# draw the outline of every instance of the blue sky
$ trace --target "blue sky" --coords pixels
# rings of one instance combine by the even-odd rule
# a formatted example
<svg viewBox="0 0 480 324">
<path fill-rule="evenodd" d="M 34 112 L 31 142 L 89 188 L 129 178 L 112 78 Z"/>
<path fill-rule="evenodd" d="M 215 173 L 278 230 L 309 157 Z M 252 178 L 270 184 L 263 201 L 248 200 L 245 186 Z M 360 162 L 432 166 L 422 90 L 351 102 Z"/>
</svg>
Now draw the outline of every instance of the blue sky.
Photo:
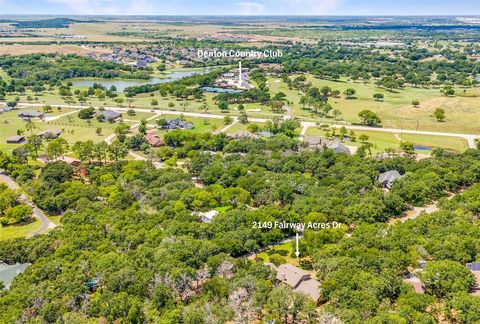
<svg viewBox="0 0 480 324">
<path fill-rule="evenodd" d="M 184 15 L 480 15 L 480 0 L 460 0 L 456 1 L 448 0 L 0 0 L 0 14 L 42 14 L 65 15 Z"/>
</svg>

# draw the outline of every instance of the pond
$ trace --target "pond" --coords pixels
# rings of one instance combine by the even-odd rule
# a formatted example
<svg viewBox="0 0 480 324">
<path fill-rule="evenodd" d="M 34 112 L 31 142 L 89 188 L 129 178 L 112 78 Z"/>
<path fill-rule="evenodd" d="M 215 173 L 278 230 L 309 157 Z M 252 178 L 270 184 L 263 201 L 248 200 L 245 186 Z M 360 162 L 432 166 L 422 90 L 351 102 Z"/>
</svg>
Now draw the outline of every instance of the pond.
<svg viewBox="0 0 480 324">
<path fill-rule="evenodd" d="M 190 76 L 194 74 L 204 74 L 208 72 L 208 68 L 203 70 L 179 71 L 164 74 L 164 78 L 153 78 L 146 80 L 142 80 L 134 79 L 136 80 L 116 79 L 96 79 L 72 80 L 72 85 L 79 87 L 88 87 L 93 86 L 94 83 L 100 84 L 104 86 L 108 89 L 113 85 L 116 87 L 118 92 L 123 92 L 125 88 L 132 86 L 139 86 L 144 85 L 170 82 L 178 80 L 184 77 Z"/>
<path fill-rule="evenodd" d="M 417 150 L 431 151 L 433 148 L 428 146 L 418 145 L 414 145 L 414 149 Z"/>
</svg>

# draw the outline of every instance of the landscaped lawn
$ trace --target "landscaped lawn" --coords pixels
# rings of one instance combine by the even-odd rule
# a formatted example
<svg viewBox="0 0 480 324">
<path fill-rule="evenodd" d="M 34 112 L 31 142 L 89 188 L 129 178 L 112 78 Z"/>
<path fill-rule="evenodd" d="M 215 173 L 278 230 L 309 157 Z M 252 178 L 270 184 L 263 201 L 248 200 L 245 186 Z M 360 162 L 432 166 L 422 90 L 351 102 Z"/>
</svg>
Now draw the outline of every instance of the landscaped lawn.
<svg viewBox="0 0 480 324">
<path fill-rule="evenodd" d="M 183 116 L 183 119 L 188 122 L 193 123 L 194 127 L 191 131 L 199 133 L 211 132 L 215 130 L 219 130 L 224 127 L 225 127 L 224 123 L 222 119 L 214 118 L 201 117 Z M 181 117 L 180 115 L 175 115 L 163 114 L 156 119 L 177 119 Z M 166 130 L 158 130 L 158 135 L 162 135 L 169 131 Z M 156 122 L 153 120 L 149 123 L 153 124 Z"/>
<path fill-rule="evenodd" d="M 468 148 L 468 146 L 465 140 L 459 137 L 437 136 L 410 134 L 396 134 L 379 131 L 366 131 L 354 130 L 357 138 L 356 142 L 348 141 L 344 144 L 349 145 L 357 146 L 361 145 L 358 139 L 359 135 L 364 134 L 369 136 L 368 142 L 372 143 L 375 146 L 371 149 L 373 153 L 384 153 L 386 148 L 394 148 L 398 149 L 401 141 L 407 141 L 412 143 L 416 146 L 422 146 L 442 148 L 461 152 Z M 311 135 L 320 136 L 324 137 L 326 132 L 321 129 L 313 127 L 309 127 L 306 133 L 306 136 Z M 422 150 L 417 150 L 418 152 L 425 153 L 429 153 L 428 151 Z M 336 131 L 338 135 L 338 129 Z"/>
<path fill-rule="evenodd" d="M 282 256 L 286 261 L 288 263 L 297 266 L 299 265 L 298 258 L 293 258 L 290 256 L 294 249 L 293 245 L 295 241 L 289 241 L 282 244 L 278 245 L 277 245 L 271 248 L 275 251 L 284 250 L 288 251 L 287 255 L 286 256 Z M 261 259 L 265 262 L 270 262 L 269 255 L 266 250 L 263 252 L 259 253 L 258 252 L 257 257 Z"/>
<path fill-rule="evenodd" d="M 36 219 L 32 222 L 26 225 L 19 225 L 1 226 L 0 224 L 0 240 L 3 240 L 15 238 L 24 237 L 33 232 L 41 228 L 41 221 L 35 218 Z"/>
<path fill-rule="evenodd" d="M 408 87 L 391 92 L 377 87 L 372 82 L 368 83 L 347 81 L 346 79 L 337 82 L 315 78 L 310 75 L 306 75 L 308 80 L 315 86 L 319 88 L 327 86 L 342 93 L 339 98 L 329 98 L 329 102 L 334 109 L 339 109 L 342 113 L 342 118 L 347 121 L 353 123 L 361 122 L 357 114 L 364 109 L 368 109 L 376 113 L 381 117 L 383 126 L 396 128 L 426 130 L 431 131 L 465 133 L 474 134 L 480 132 L 480 109 L 480 88 L 467 89 L 467 96 L 446 97 L 441 95 L 440 89 L 434 88 Z M 287 99 L 292 102 L 293 111 L 296 117 L 312 118 L 311 111 L 303 109 L 299 102 L 302 95 L 295 90 L 289 90 L 285 83 L 280 79 L 271 77 L 268 80 L 271 93 L 281 91 L 287 94 Z M 446 113 L 445 122 L 438 122 L 433 116 L 434 109 L 442 107 Z M 356 90 L 355 99 L 346 99 L 342 92 L 349 87 Z M 378 92 L 384 94 L 384 101 L 374 101 L 373 94 Z M 418 107 L 414 107 L 411 103 L 415 98 L 421 102 Z M 457 93 L 462 95 L 463 89 L 457 88 Z M 322 119 L 326 122 L 332 122 L 332 119 Z"/>
</svg>

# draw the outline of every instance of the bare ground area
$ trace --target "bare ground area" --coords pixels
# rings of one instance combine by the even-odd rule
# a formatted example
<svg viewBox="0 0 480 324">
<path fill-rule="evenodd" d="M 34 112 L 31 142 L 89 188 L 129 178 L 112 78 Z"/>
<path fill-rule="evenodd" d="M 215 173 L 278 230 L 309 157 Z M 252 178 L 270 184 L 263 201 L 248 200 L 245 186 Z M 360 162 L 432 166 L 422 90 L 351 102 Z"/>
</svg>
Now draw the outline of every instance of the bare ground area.
<svg viewBox="0 0 480 324">
<path fill-rule="evenodd" d="M 13 55 L 20 55 L 36 53 L 50 53 L 71 54 L 75 54 L 84 55 L 90 53 L 98 54 L 111 52 L 111 50 L 107 48 L 73 45 L 74 44 L 56 45 L 53 44 L 49 45 L 31 45 L 11 44 L 13 45 L 0 44 L 0 55 L 4 55 L 8 54 Z"/>
</svg>

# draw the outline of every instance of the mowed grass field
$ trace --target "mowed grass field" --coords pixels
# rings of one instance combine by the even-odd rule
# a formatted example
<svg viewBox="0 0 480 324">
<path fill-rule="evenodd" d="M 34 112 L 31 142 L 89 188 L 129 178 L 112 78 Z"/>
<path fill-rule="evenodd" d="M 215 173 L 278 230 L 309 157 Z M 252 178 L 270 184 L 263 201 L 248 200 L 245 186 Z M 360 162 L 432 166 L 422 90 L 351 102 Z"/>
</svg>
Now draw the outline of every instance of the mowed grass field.
<svg viewBox="0 0 480 324">
<path fill-rule="evenodd" d="M 453 97 L 441 96 L 440 89 L 408 87 L 391 92 L 379 88 L 372 83 L 354 82 L 345 80 L 337 82 L 319 79 L 307 74 L 307 79 L 316 87 L 330 86 L 333 90 L 338 90 L 342 93 L 340 98 L 330 98 L 329 102 L 333 108 L 341 111 L 343 119 L 351 123 L 357 123 L 361 121 L 357 114 L 364 109 L 368 109 L 378 114 L 382 120 L 382 125 L 386 127 L 443 132 L 476 134 L 480 133 L 480 88 L 467 89 L 466 94 L 469 96 L 463 96 L 463 89 L 456 88 L 457 95 Z M 313 116 L 308 110 L 304 110 L 299 102 L 302 95 L 295 90 L 289 90 L 286 84 L 278 78 L 269 78 L 269 86 L 272 93 L 282 92 L 286 93 L 288 98 L 293 103 L 294 115 L 308 118 Z M 436 108 L 443 108 L 447 114 L 444 122 L 437 122 L 433 114 Z M 342 92 L 349 87 L 356 90 L 355 99 L 346 99 Z M 384 94 L 384 100 L 379 102 L 373 99 L 373 94 L 378 92 Z M 419 100 L 420 104 L 417 108 L 411 104 L 412 100 Z M 334 118 L 324 118 L 324 122 L 332 122 Z"/>
<path fill-rule="evenodd" d="M 107 98 L 100 100 L 96 97 L 89 97 L 87 101 L 83 104 L 75 101 L 71 102 L 70 105 L 83 105 L 87 107 L 91 105 L 97 107 L 103 106 L 105 107 L 140 108 L 190 112 L 205 113 L 204 102 L 202 101 L 190 99 L 188 100 L 178 100 L 174 97 L 163 97 L 156 91 L 153 96 L 149 93 L 140 94 L 132 98 L 133 102 L 129 103 L 125 102 L 119 106 L 113 99 Z M 54 108 L 60 105 L 68 105 L 58 94 L 58 90 L 56 89 L 37 95 L 28 90 L 25 94 L 19 96 L 18 94 L 5 96 L 7 101 L 13 101 L 16 96 L 20 97 L 22 103 L 28 103 L 26 99 L 29 94 L 33 98 L 37 97 L 39 101 L 31 101 L 31 103 L 50 105 Z M 265 118 L 272 118 L 276 116 L 281 116 L 281 114 L 275 113 L 267 106 L 263 106 L 256 103 L 249 103 L 244 105 L 245 111 L 250 117 Z M 240 113 L 237 109 L 238 105 L 230 104 L 227 112 L 222 112 L 218 107 L 214 100 L 215 94 L 205 93 L 205 102 L 208 106 L 206 113 L 232 115 L 239 115 Z M 86 89 L 86 87 L 77 87 L 73 86 L 72 92 L 77 89 Z M 157 105 L 151 105 L 152 99 L 157 100 Z M 125 99 L 124 95 L 120 92 L 119 96 Z M 174 107 L 169 107 L 170 102 L 174 104 Z M 185 108 L 181 105 L 186 103 Z"/>
<path fill-rule="evenodd" d="M 102 141 L 108 136 L 114 133 L 114 130 L 118 123 L 99 122 L 94 118 L 89 121 L 78 118 L 78 109 L 63 108 L 60 112 L 55 108 L 53 112 L 45 115 L 49 117 L 59 116 L 57 120 L 43 121 L 39 119 L 33 119 L 35 126 L 33 133 L 37 134 L 42 131 L 50 129 L 58 130 L 62 132 L 62 137 L 66 139 L 69 144 L 73 144 L 78 141 L 82 141 L 91 140 L 97 143 Z M 11 153 L 14 149 L 23 144 L 7 144 L 6 141 L 8 137 L 17 135 L 17 130 L 24 130 L 24 136 L 27 137 L 32 133 L 26 129 L 26 123 L 22 118 L 18 117 L 18 113 L 22 110 L 26 110 L 28 108 L 21 108 L 6 113 L 0 114 L 0 150 L 6 151 Z M 155 115 L 154 113 L 137 112 L 135 116 L 128 116 L 122 111 L 124 121 L 128 126 L 138 122 L 142 119 L 147 119 Z M 96 129 L 99 127 L 103 129 L 101 135 L 96 135 Z M 30 109 L 37 110 L 35 107 Z"/>
<path fill-rule="evenodd" d="M 24 225 L 16 225 L 4 226 L 0 225 L 0 241 L 3 240 L 15 238 L 25 237 L 31 233 L 41 228 L 42 225 L 41 221 L 35 218 L 32 222 Z"/>
<path fill-rule="evenodd" d="M 398 149 L 401 141 L 407 141 L 413 143 L 414 146 L 424 146 L 432 148 L 441 148 L 454 151 L 461 152 L 468 148 L 468 144 L 464 138 L 444 136 L 435 136 L 411 134 L 397 134 L 378 131 L 366 131 L 354 130 L 357 140 L 356 142 L 346 141 L 345 145 L 360 146 L 361 144 L 358 139 L 359 135 L 364 134 L 369 136 L 368 142 L 373 143 L 372 153 L 383 153 L 388 148 L 393 148 Z M 313 127 L 307 128 L 306 136 L 325 136 L 326 132 L 321 129 Z M 418 149 L 417 152 L 422 153 L 428 153 L 428 151 Z M 338 129 L 336 131 L 338 135 Z"/>
<path fill-rule="evenodd" d="M 294 251 L 294 246 L 293 248 L 294 241 L 289 241 L 279 245 L 273 246 L 272 249 L 274 251 L 285 250 L 289 252 L 286 256 L 282 256 L 286 261 L 288 263 L 297 266 L 299 265 L 298 258 L 293 258 L 289 255 Z M 259 254 L 258 252 L 257 257 L 261 259 L 265 262 L 270 262 L 269 254 L 265 251 L 260 253 Z M 277 253 L 272 253 L 275 254 Z"/>
<path fill-rule="evenodd" d="M 193 123 L 194 127 L 191 131 L 195 133 L 206 133 L 211 132 L 222 129 L 225 125 L 222 119 L 214 118 L 198 117 L 175 115 L 163 114 L 157 118 L 148 123 L 150 124 L 154 124 L 156 120 L 161 119 L 177 119 L 181 118 L 188 122 Z M 170 130 L 157 130 L 158 135 L 161 137 Z"/>
</svg>

